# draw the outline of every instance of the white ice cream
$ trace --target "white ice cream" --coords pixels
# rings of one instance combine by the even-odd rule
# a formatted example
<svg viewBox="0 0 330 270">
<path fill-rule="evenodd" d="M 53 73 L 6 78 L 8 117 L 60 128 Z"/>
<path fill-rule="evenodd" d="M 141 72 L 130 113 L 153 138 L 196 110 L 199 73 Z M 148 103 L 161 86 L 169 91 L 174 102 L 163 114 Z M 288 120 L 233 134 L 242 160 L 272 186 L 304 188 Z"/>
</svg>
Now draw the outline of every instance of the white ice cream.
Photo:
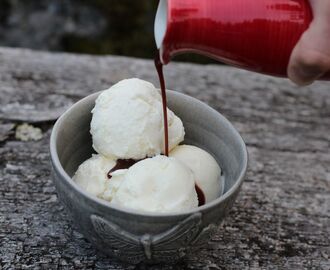
<svg viewBox="0 0 330 270">
<path fill-rule="evenodd" d="M 131 159 L 140 159 L 154 156 L 163 152 L 164 148 L 164 132 L 161 96 L 159 92 L 151 83 L 135 78 L 121 81 L 102 93 L 97 99 L 94 109 L 92 111 L 93 115 L 91 123 L 91 132 L 93 140 L 93 147 L 98 153 L 110 158 Z M 169 148 L 172 149 L 184 139 L 184 128 L 182 122 L 173 112 L 168 109 L 169 141 Z"/>
<path fill-rule="evenodd" d="M 195 185 L 194 176 L 191 170 L 181 162 L 174 158 L 170 158 L 165 156 L 158 156 L 146 159 L 137 163 L 128 169 L 122 182 L 112 200 L 112 204 L 131 209 L 152 212 L 169 212 L 173 211 L 177 212 L 192 209 L 198 206 L 198 201 L 197 194 L 195 190 Z"/>
<path fill-rule="evenodd" d="M 206 202 L 210 202 L 221 195 L 224 185 L 221 176 L 221 169 L 214 158 L 207 152 L 197 147 L 189 145 L 177 146 L 183 141 L 185 133 L 182 122 L 173 112 L 168 109 L 169 138 L 170 157 L 160 155 L 164 150 L 164 134 L 163 117 L 161 96 L 159 92 L 151 83 L 137 79 L 130 79 L 121 81 L 102 93 L 97 99 L 92 113 L 91 130 L 94 148 L 99 154 L 93 156 L 80 165 L 73 179 L 81 188 L 93 195 L 110 202 L 111 204 L 130 209 L 151 212 L 178 212 L 192 209 L 198 207 L 198 199 L 195 187 L 195 182 L 204 193 Z M 118 170 L 111 173 L 111 179 L 108 179 L 107 174 L 116 164 L 116 159 L 143 159 L 127 169 Z"/>
<path fill-rule="evenodd" d="M 107 175 L 110 170 L 115 166 L 116 162 L 115 160 L 107 158 L 101 155 L 93 155 L 91 158 L 85 161 L 81 164 L 72 179 L 83 189 L 87 192 L 104 200 L 111 201 L 114 195 L 117 191 L 125 175 L 126 170 L 117 170 L 111 173 L 111 179 L 108 179 Z"/>
<path fill-rule="evenodd" d="M 197 185 L 201 188 L 204 193 L 206 203 L 211 201 L 215 199 L 221 195 L 223 188 L 224 184 L 220 176 L 221 174 L 221 168 L 213 157 L 207 152 L 195 146 L 189 145 L 180 145 L 175 148 L 170 152 L 170 156 L 175 158 L 179 160 L 185 164 L 193 171 Z"/>
<path fill-rule="evenodd" d="M 108 159 L 101 155 L 93 155 L 91 158 L 85 161 L 81 164 L 72 179 L 82 188 L 89 193 L 98 197 L 102 198 L 103 194 L 107 187 L 107 180 L 108 182 L 107 173 L 116 165 L 116 161 L 112 159 Z"/>
<path fill-rule="evenodd" d="M 120 186 L 123 182 L 127 169 L 120 169 L 122 170 L 117 170 L 111 173 L 111 179 L 107 180 L 105 190 L 103 194 L 102 193 L 101 198 L 110 202 L 111 202 L 113 198 L 118 190 Z"/>
</svg>

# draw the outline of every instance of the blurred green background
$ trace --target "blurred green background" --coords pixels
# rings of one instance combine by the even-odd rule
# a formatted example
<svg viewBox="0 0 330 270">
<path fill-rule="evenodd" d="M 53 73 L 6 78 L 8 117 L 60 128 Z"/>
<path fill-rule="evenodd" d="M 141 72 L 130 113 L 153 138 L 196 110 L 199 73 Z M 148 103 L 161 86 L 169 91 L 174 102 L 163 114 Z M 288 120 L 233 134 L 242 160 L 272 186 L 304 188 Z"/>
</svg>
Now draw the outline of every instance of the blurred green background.
<svg viewBox="0 0 330 270">
<path fill-rule="evenodd" d="M 143 58 L 153 58 L 155 51 L 155 45 L 153 33 L 153 24 L 158 2 L 157 0 L 54 0 L 0 0 L 0 46 L 23 47 L 41 50 L 58 51 L 103 55 L 107 54 L 131 56 Z M 195 55 L 182 55 L 175 60 L 208 63 L 213 61 L 204 57 Z"/>
</svg>

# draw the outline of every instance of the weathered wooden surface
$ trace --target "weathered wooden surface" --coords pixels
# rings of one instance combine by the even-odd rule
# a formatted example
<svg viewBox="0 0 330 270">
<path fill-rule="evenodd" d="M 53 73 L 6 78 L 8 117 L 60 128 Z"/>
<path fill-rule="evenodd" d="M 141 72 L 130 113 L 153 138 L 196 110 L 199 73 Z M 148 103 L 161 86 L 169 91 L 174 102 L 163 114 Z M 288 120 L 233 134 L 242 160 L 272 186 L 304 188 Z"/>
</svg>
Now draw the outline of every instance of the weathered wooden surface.
<svg viewBox="0 0 330 270">
<path fill-rule="evenodd" d="M 166 269 L 330 269 L 330 83 L 317 83 L 309 87 L 299 89 L 286 80 L 272 78 L 221 66 L 205 66 L 182 64 L 170 64 L 165 70 L 169 88 L 187 93 L 209 104 L 227 116 L 241 133 L 247 144 L 250 156 L 249 170 L 238 201 L 208 247 L 176 266 L 162 266 Z M 157 83 L 155 70 L 151 61 L 117 57 L 98 57 L 57 54 L 0 48 L 0 269 L 132 269 L 136 268 L 105 257 L 94 249 L 75 228 L 58 200 L 51 180 L 48 147 L 49 136 L 54 119 L 78 99 L 93 92 L 106 88 L 123 78 L 137 77 Z M 15 126 L 22 122 L 32 123 L 43 130 L 43 138 L 38 141 L 21 142 L 14 137 Z M 141 264 L 136 269 L 146 269 Z M 159 265 L 150 269 L 160 269 Z"/>
</svg>

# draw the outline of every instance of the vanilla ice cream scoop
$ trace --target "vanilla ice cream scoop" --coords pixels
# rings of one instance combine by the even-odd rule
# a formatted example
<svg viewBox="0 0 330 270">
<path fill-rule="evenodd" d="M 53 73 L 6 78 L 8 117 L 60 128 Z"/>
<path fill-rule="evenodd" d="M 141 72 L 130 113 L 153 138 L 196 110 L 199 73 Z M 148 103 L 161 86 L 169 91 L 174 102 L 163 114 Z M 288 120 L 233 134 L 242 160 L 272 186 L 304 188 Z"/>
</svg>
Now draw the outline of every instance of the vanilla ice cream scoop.
<svg viewBox="0 0 330 270">
<path fill-rule="evenodd" d="M 137 163 L 128 169 L 122 182 L 112 200 L 111 204 L 131 209 L 152 212 L 168 212 L 175 211 L 175 212 L 188 210 L 198 206 L 198 201 L 197 194 L 195 190 L 195 182 L 193 173 L 186 165 L 174 158 L 159 155 L 155 157 L 142 160 Z"/>
<path fill-rule="evenodd" d="M 175 148 L 170 152 L 170 156 L 175 158 L 179 160 L 185 164 L 193 171 L 195 178 L 196 183 L 204 193 L 206 203 L 211 201 L 215 199 L 220 196 L 223 190 L 224 184 L 221 177 L 221 169 L 216 161 L 209 153 L 202 149 L 195 146 L 189 145 L 180 145 Z"/>
<path fill-rule="evenodd" d="M 123 181 L 127 169 L 123 169 L 117 170 L 111 173 L 111 179 L 108 178 L 108 172 L 116 165 L 116 161 L 112 159 L 109 159 L 101 155 L 93 155 L 91 158 L 83 162 L 79 167 L 73 177 L 73 181 L 74 181 L 83 189 L 87 192 L 104 200 L 111 201 L 116 192 Z"/>
<path fill-rule="evenodd" d="M 161 96 L 158 90 L 151 83 L 138 79 L 134 78 L 121 81 L 99 95 L 92 111 L 91 131 L 94 149 L 99 153 L 109 158 L 122 159 L 140 159 L 157 155 L 164 151 L 164 132 Z M 184 128 L 182 122 L 173 112 L 168 109 L 169 143 L 169 148 L 172 149 L 184 139 Z"/>
<path fill-rule="evenodd" d="M 81 164 L 72 179 L 83 189 L 89 193 L 98 197 L 102 198 L 105 191 L 107 187 L 107 180 L 108 182 L 107 173 L 116 165 L 116 161 L 112 159 L 109 159 L 101 155 L 93 155 L 91 158 L 85 161 Z"/>
<path fill-rule="evenodd" d="M 117 170 L 111 173 L 111 179 L 108 179 L 106 183 L 105 189 L 103 193 L 100 197 L 101 198 L 107 201 L 111 202 L 113 198 L 118 190 L 124 179 L 127 171 L 127 169 L 119 169 L 121 170 Z"/>
</svg>

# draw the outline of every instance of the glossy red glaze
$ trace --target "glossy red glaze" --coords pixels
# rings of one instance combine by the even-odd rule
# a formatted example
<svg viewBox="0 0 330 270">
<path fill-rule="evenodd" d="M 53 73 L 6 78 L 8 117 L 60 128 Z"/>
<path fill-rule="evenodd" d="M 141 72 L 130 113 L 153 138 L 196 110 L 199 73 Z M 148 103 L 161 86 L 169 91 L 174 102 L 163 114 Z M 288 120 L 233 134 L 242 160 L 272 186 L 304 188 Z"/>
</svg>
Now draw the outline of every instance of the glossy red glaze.
<svg viewBox="0 0 330 270">
<path fill-rule="evenodd" d="M 167 64 L 174 55 L 185 52 L 194 52 L 206 55 L 228 64 L 256 72 L 278 76 L 286 76 L 288 63 L 292 50 L 303 33 L 308 27 L 312 19 L 312 12 L 307 0 L 180 0 L 168 0 L 167 28 L 161 49 L 162 63 Z"/>
</svg>

